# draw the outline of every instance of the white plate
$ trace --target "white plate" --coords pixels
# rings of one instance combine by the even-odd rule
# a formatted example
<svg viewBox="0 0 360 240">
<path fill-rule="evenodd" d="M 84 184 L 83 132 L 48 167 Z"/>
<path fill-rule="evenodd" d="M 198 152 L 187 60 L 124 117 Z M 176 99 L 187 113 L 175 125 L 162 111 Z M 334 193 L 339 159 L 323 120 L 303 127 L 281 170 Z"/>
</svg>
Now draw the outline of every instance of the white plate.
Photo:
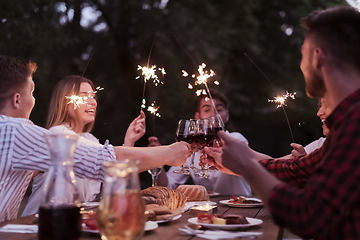
<svg viewBox="0 0 360 240">
<path fill-rule="evenodd" d="M 229 229 L 245 228 L 262 224 L 263 221 L 259 219 L 251 218 L 246 218 L 249 223 L 247 224 L 230 224 L 226 225 L 214 224 L 198 223 L 197 217 L 193 217 L 193 218 L 188 219 L 188 223 L 189 222 L 193 224 L 198 224 L 202 226 L 207 228 L 220 229 L 226 229 L 231 230 Z"/>
<path fill-rule="evenodd" d="M 179 219 L 182 215 L 180 214 L 175 216 L 171 219 L 167 219 L 163 220 L 154 221 L 152 222 L 158 223 L 162 223 L 172 221 Z"/>
<path fill-rule="evenodd" d="M 143 230 L 148 231 L 153 230 L 157 228 L 158 227 L 158 223 L 154 221 L 147 221 L 145 225 L 145 229 Z"/>
<path fill-rule="evenodd" d="M 263 206 L 263 204 L 261 200 L 257 198 L 246 198 L 246 200 L 253 200 L 261 202 L 259 203 L 248 204 L 238 203 L 231 203 L 231 202 L 229 203 L 230 200 L 223 200 L 219 201 L 219 203 L 229 205 L 227 206 L 236 207 L 259 207 Z"/>
<path fill-rule="evenodd" d="M 158 227 L 158 223 L 154 221 L 147 221 L 145 224 L 145 226 L 144 231 L 148 231 L 156 229 Z M 82 231 L 86 232 L 95 233 L 99 233 L 99 230 L 93 230 L 89 228 L 84 224 L 81 226 L 83 226 Z"/>
<path fill-rule="evenodd" d="M 210 198 L 211 197 L 220 195 L 220 193 L 211 191 L 207 191 Z"/>
</svg>

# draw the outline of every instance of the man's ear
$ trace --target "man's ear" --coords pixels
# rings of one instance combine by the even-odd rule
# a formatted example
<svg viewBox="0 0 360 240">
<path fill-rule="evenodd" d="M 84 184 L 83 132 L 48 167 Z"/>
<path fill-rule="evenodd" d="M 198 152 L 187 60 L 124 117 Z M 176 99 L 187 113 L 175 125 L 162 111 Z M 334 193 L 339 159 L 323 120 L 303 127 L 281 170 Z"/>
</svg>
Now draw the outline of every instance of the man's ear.
<svg viewBox="0 0 360 240">
<path fill-rule="evenodd" d="M 21 95 L 19 93 L 15 93 L 11 98 L 11 104 L 14 108 L 19 109 L 20 107 L 20 103 Z"/>
<path fill-rule="evenodd" d="M 200 115 L 199 112 L 195 112 L 194 117 L 196 119 L 200 119 Z"/>
<path fill-rule="evenodd" d="M 321 67 L 323 65 L 324 61 L 324 56 L 325 58 L 323 50 L 320 48 L 318 47 L 314 49 L 314 54 L 313 52 L 314 56 L 313 59 L 314 67 L 317 68 Z"/>
</svg>

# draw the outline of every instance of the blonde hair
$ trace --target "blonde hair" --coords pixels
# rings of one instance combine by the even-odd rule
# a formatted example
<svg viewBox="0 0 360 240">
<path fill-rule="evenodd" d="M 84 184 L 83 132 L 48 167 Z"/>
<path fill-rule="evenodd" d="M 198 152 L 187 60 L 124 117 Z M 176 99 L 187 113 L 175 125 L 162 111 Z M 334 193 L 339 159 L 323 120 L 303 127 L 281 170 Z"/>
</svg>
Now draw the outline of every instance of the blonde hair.
<svg viewBox="0 0 360 240">
<path fill-rule="evenodd" d="M 80 124 L 81 119 L 78 116 L 76 119 L 72 119 L 68 112 L 68 104 L 69 100 L 65 96 L 78 95 L 80 90 L 80 85 L 84 82 L 90 84 L 93 90 L 95 90 L 94 85 L 92 81 L 86 78 L 76 75 L 72 75 L 64 78 L 59 81 L 54 88 L 50 102 L 47 120 L 46 128 L 51 128 L 51 127 L 60 125 L 65 123 L 71 126 L 71 123 L 75 124 Z M 82 132 L 88 132 L 92 130 L 94 122 L 86 124 L 83 128 Z M 75 109 L 76 117 L 77 115 L 77 110 Z"/>
</svg>

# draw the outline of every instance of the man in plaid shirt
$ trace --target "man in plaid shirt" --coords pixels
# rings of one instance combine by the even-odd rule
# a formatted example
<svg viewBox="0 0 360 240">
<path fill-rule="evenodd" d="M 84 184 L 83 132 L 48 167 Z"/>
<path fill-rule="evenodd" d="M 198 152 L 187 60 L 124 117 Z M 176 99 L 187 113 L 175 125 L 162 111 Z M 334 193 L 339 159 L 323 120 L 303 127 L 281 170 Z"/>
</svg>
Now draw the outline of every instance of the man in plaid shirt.
<svg viewBox="0 0 360 240">
<path fill-rule="evenodd" d="M 324 98 L 332 112 L 325 122 L 330 132 L 322 147 L 309 154 L 291 160 L 277 159 L 261 160 L 259 165 L 259 156 L 245 144 L 232 138 L 224 132 L 220 131 L 218 135 L 225 141 L 221 158 L 216 158 L 220 170 L 243 176 L 255 190 L 271 213 L 276 223 L 281 226 L 285 227 L 304 238 L 325 239 L 360 239 L 360 86 L 360 14 L 356 9 L 348 7 L 337 7 L 321 11 L 317 11 L 302 19 L 302 25 L 307 31 L 302 48 L 302 60 L 300 66 L 305 78 L 307 94 L 311 97 Z M 206 153 L 211 154 L 210 150 L 205 148 Z"/>
</svg>

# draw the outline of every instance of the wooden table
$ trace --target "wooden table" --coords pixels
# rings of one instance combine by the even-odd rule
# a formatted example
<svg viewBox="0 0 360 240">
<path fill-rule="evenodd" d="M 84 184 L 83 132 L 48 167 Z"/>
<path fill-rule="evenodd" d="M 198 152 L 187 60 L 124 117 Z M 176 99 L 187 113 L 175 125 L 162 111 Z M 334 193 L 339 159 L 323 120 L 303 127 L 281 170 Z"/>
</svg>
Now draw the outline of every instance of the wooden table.
<svg viewBox="0 0 360 240">
<path fill-rule="evenodd" d="M 260 225 L 251 227 L 242 231 L 262 232 L 263 234 L 255 238 L 258 240 L 278 240 L 282 239 L 282 229 L 275 225 L 268 211 L 264 208 L 241 208 L 229 207 L 226 205 L 218 204 L 218 214 L 239 214 L 248 217 L 260 219 L 264 222 Z M 142 240 L 160 240 L 164 239 L 179 240 L 185 240 L 189 239 L 196 240 L 204 239 L 188 235 L 183 235 L 178 229 L 182 227 L 186 224 L 189 224 L 187 220 L 196 215 L 191 215 L 189 211 L 188 212 L 183 213 L 181 219 L 159 224 L 159 227 L 153 230 L 146 232 L 142 238 Z M 0 239 L 15 240 L 37 240 L 37 233 L 8 233 L 0 232 Z M 0 227 L 7 223 L 18 224 L 36 224 L 37 218 L 33 215 L 24 217 L 9 221 L 5 223 L 0 223 Z M 84 232 L 80 240 L 90 240 L 101 239 L 99 235 L 100 234 Z M 211 198 L 211 201 L 218 203 L 221 200 L 230 199 L 230 196 L 216 196 Z"/>
</svg>

